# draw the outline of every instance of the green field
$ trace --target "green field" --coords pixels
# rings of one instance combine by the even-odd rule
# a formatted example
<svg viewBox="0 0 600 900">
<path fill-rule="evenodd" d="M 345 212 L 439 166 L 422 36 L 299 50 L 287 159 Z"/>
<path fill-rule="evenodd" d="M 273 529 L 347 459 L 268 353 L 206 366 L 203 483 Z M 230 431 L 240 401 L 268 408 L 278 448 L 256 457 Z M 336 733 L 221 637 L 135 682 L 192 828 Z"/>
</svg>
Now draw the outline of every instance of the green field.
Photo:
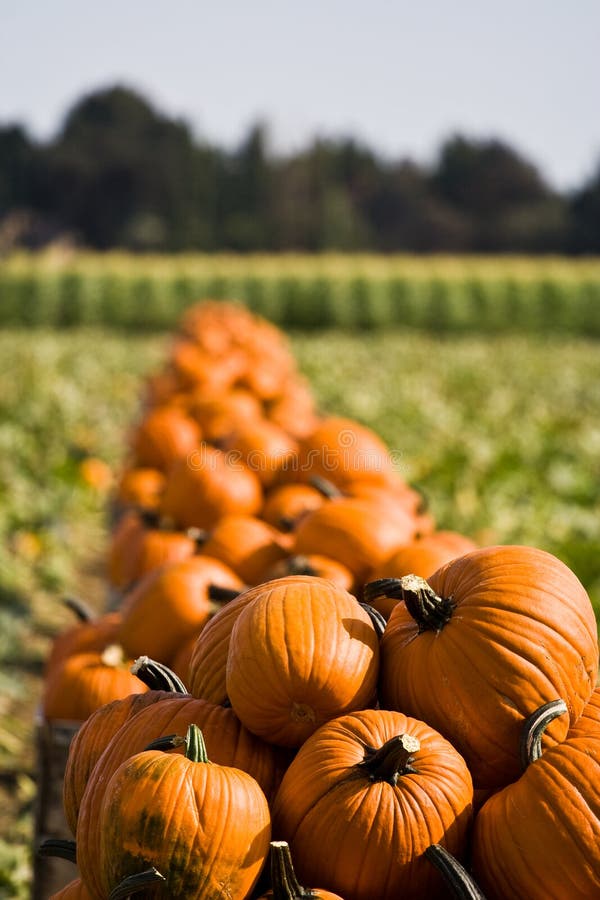
<svg viewBox="0 0 600 900">
<path fill-rule="evenodd" d="M 410 331 L 388 330 L 360 335 L 328 331 L 293 335 L 292 345 L 302 370 L 309 376 L 323 410 L 351 415 L 376 429 L 390 445 L 403 475 L 422 489 L 440 526 L 461 530 L 482 543 L 513 542 L 532 544 L 555 553 L 572 567 L 590 591 L 596 610 L 600 612 L 600 530 L 597 525 L 600 488 L 600 356 L 595 342 L 581 338 L 502 335 L 441 338 Z M 78 462 L 88 453 L 117 466 L 123 453 L 126 428 L 136 414 L 141 376 L 163 358 L 165 336 L 125 336 L 113 330 L 5 331 L 0 334 L 0 569 L 2 573 L 0 628 L 0 897 L 27 897 L 34 763 L 31 739 L 34 710 L 39 700 L 43 662 L 51 634 L 71 621 L 57 601 L 66 592 L 76 592 L 100 606 L 104 600 L 102 561 L 106 545 L 105 498 L 82 483 Z"/>
<path fill-rule="evenodd" d="M 403 326 L 435 334 L 556 333 L 600 337 L 600 260 L 551 257 L 497 257 L 344 255 L 219 255 L 137 256 L 115 253 L 97 254 L 54 251 L 33 256 L 17 255 L 0 261 L 0 325 L 71 328 L 83 325 L 109 327 L 136 333 L 171 328 L 186 305 L 206 296 L 237 299 L 281 326 L 312 331 L 330 328 L 361 331 Z"/>
</svg>

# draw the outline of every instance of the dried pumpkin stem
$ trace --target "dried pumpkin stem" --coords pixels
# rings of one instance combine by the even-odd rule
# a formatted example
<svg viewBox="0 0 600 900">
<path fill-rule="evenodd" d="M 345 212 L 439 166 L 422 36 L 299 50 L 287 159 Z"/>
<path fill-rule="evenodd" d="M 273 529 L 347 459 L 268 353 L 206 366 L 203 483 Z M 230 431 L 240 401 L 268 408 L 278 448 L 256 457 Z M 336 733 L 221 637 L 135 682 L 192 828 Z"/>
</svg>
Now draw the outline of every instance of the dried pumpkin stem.
<svg viewBox="0 0 600 900">
<path fill-rule="evenodd" d="M 520 742 L 520 762 L 523 770 L 542 756 L 542 739 L 548 725 L 556 718 L 568 712 L 566 704 L 561 698 L 544 704 L 532 713 L 525 721 L 522 728 Z"/>
<path fill-rule="evenodd" d="M 433 844 L 424 851 L 425 856 L 443 875 L 450 896 L 457 900 L 485 900 L 484 895 L 466 870 L 457 859 L 439 844 Z"/>
<path fill-rule="evenodd" d="M 379 579 L 366 585 L 364 591 L 364 599 L 369 602 L 381 596 L 404 601 L 409 613 L 417 623 L 420 631 L 431 630 L 438 632 L 448 623 L 452 615 L 455 605 L 452 598 L 441 598 L 433 590 L 424 578 L 414 575 L 407 575 L 400 578 Z"/>
<path fill-rule="evenodd" d="M 420 749 L 420 743 L 418 739 L 408 734 L 401 734 L 394 737 L 385 742 L 383 746 L 377 749 L 368 747 L 365 750 L 365 758 L 357 767 L 365 771 L 371 781 L 385 781 L 392 785 L 396 784 L 399 776 L 416 773 L 417 769 L 413 768 L 414 756 Z"/>
<path fill-rule="evenodd" d="M 142 872 L 127 877 L 110 892 L 108 900 L 123 900 L 161 882 L 166 882 L 165 877 L 154 867 Z"/>
<path fill-rule="evenodd" d="M 227 603 L 236 598 L 243 589 L 239 590 L 228 588 L 213 584 L 210 584 L 208 588 L 208 595 L 209 599 L 223 604 Z"/>
<path fill-rule="evenodd" d="M 76 864 L 76 845 L 75 841 L 71 840 L 52 838 L 48 838 L 42 842 L 38 848 L 37 853 L 40 857 L 51 857 L 64 859 Z"/>
<path fill-rule="evenodd" d="M 382 614 L 367 602 L 359 602 L 359 606 L 367 613 L 371 621 L 379 639 L 383 636 L 386 626 L 386 621 Z"/>
<path fill-rule="evenodd" d="M 323 477 L 315 475 L 311 477 L 309 482 L 312 487 L 319 491 L 322 495 L 328 499 L 335 499 L 344 496 L 343 492 L 330 481 Z"/>
<path fill-rule="evenodd" d="M 314 892 L 305 890 L 298 882 L 293 866 L 290 849 L 288 843 L 284 841 L 271 841 L 271 874 L 272 892 L 274 900 L 298 900 L 314 896 Z"/>
<path fill-rule="evenodd" d="M 299 575 L 316 576 L 317 574 L 315 568 L 311 564 L 306 556 L 298 554 L 289 558 L 287 562 L 287 570 L 290 575 Z"/>
<path fill-rule="evenodd" d="M 97 615 L 82 599 L 75 597 L 68 596 L 63 598 L 63 603 L 69 610 L 73 612 L 79 621 L 83 623 L 89 623 L 94 621 L 97 619 Z"/>
<path fill-rule="evenodd" d="M 135 675 L 147 686 L 152 690 L 160 690 L 183 694 L 188 694 L 188 690 L 176 674 L 169 668 L 165 665 L 146 656 L 139 656 L 129 670 Z"/>
</svg>

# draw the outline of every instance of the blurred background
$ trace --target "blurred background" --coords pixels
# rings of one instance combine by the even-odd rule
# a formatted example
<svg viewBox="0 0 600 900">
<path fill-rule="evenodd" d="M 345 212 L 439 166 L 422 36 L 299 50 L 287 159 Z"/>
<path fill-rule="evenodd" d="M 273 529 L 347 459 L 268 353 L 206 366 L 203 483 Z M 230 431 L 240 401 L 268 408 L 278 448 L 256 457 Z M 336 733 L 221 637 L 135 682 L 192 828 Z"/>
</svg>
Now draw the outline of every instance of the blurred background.
<svg viewBox="0 0 600 900">
<path fill-rule="evenodd" d="M 3 7 L 0 42 L 0 609 L 0 897 L 30 897 L 36 768 L 33 725 L 50 641 L 73 621 L 60 599 L 76 593 L 101 610 L 106 602 L 107 509 L 128 451 L 127 436 L 140 411 L 143 377 L 161 365 L 178 319 L 188 305 L 205 297 L 237 300 L 281 327 L 322 411 L 353 417 L 376 431 L 393 451 L 399 473 L 422 493 L 439 528 L 457 530 L 481 544 L 524 543 L 551 551 L 575 571 L 600 611 L 600 119 L 598 106 L 600 6 L 590 0 L 567 4 L 422 0 L 417 4 L 346 0 L 209 4 L 187 1 L 86 5 L 65 0 L 43 5 L 24 0 Z"/>
</svg>

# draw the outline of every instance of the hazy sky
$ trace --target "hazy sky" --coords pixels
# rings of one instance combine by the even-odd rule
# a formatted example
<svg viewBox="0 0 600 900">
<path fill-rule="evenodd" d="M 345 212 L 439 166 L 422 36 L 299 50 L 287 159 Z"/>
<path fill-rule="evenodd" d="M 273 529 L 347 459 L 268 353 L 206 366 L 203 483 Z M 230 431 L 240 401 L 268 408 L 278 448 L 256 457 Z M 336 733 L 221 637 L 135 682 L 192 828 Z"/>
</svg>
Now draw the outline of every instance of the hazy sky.
<svg viewBox="0 0 600 900">
<path fill-rule="evenodd" d="M 57 130 L 67 109 L 83 92 L 120 82 L 141 90 L 165 112 L 185 118 L 198 134 L 232 148 L 259 117 L 270 125 L 273 147 L 280 152 L 301 147 L 316 133 L 333 136 L 354 135 L 387 156 L 409 155 L 421 161 L 431 160 L 443 137 L 458 130 L 474 137 L 498 136 L 505 139 L 539 165 L 550 181 L 560 188 L 573 187 L 591 173 L 600 159 L 600 0 L 457 0 L 365 1 L 351 0 L 224 0 L 208 3 L 190 0 L 102 0 L 101 4 L 66 0 L 0 0 L 0 123 L 23 121 L 37 138 L 48 138 Z"/>
</svg>

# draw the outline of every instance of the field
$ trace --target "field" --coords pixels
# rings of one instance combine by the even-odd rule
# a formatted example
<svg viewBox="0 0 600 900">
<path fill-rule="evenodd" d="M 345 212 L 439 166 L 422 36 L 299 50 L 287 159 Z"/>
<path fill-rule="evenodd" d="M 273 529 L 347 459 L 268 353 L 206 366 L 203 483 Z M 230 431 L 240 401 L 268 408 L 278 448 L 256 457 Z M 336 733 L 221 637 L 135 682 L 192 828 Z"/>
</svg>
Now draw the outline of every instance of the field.
<svg viewBox="0 0 600 900">
<path fill-rule="evenodd" d="M 362 335 L 329 331 L 293 335 L 292 344 L 301 367 L 310 379 L 323 410 L 351 415 L 376 429 L 392 447 L 400 472 L 423 491 L 440 526 L 460 530 L 482 543 L 527 543 L 549 550 L 569 564 L 583 581 L 600 613 L 600 536 L 597 514 L 600 491 L 600 359 L 596 342 L 580 337 L 517 335 L 436 337 L 415 331 L 389 329 Z M 35 790 L 32 733 L 34 711 L 39 700 L 44 659 L 52 635 L 71 621 L 59 602 L 66 593 L 76 593 L 100 607 L 104 601 L 102 562 L 107 537 L 105 515 L 107 493 L 85 484 L 79 464 L 86 455 L 100 457 L 116 470 L 123 455 L 125 430 L 136 414 L 141 376 L 161 360 L 166 336 L 124 335 L 115 330 L 83 329 L 56 332 L 40 329 L 34 333 L 10 329 L 0 333 L 0 568 L 2 572 L 0 628 L 0 897 L 28 897 L 29 847 Z"/>
<path fill-rule="evenodd" d="M 385 327 L 407 326 L 436 334 L 488 334 L 519 333 L 600 336 L 600 263 L 595 259 L 535 258 L 435 257 L 340 255 L 233 256 L 229 255 L 134 256 L 123 254 L 74 254 L 56 251 L 34 256 L 17 255 L 0 262 L 0 326 L 26 326 L 69 328 L 80 326 L 109 326 L 137 333 L 172 328 L 181 310 L 201 296 L 235 297 L 283 327 L 315 330 L 328 328 L 374 330 Z"/>
</svg>

